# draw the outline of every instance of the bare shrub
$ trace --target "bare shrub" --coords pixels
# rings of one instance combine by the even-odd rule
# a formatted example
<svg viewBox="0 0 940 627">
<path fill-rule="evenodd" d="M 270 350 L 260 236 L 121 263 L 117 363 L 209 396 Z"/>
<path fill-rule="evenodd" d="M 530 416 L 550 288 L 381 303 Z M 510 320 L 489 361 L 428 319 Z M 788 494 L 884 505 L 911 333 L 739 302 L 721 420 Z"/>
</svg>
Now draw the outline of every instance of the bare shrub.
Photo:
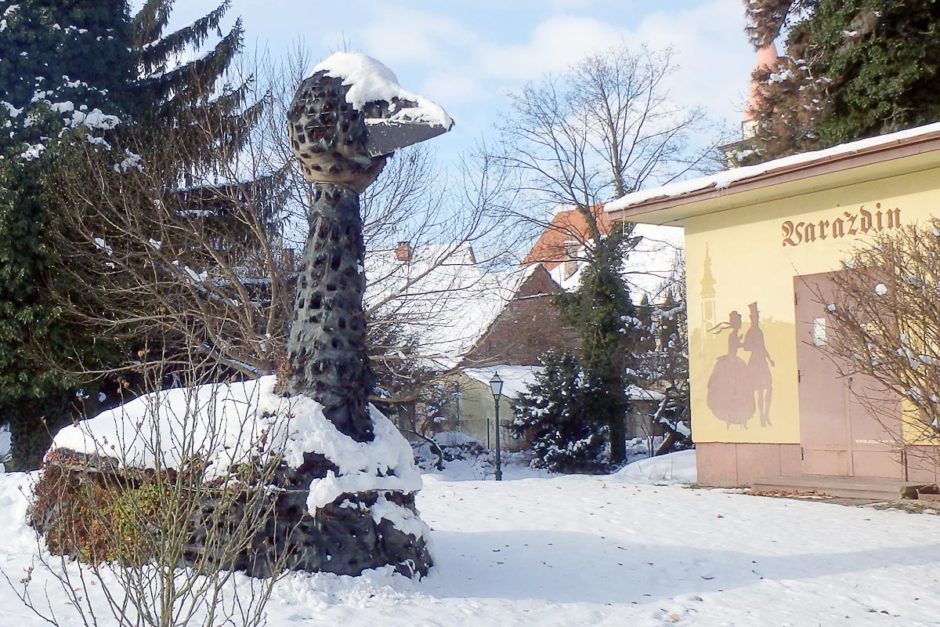
<svg viewBox="0 0 940 627">
<path fill-rule="evenodd" d="M 274 585 L 286 570 L 287 552 L 283 547 L 261 545 L 258 534 L 275 516 L 277 476 L 284 469 L 279 452 L 270 446 L 270 432 L 287 426 L 236 418 L 252 411 L 232 411 L 232 404 L 248 407 L 258 402 L 258 393 L 240 394 L 237 390 L 258 390 L 254 387 L 190 386 L 151 394 L 111 411 L 113 428 L 101 429 L 101 416 L 94 431 L 81 424 L 73 426 L 69 442 L 82 441 L 78 451 L 60 446 L 47 454 L 44 469 L 34 488 L 30 518 L 44 547 L 37 558 L 44 574 L 59 582 L 70 608 L 87 625 L 107 624 L 165 626 L 197 623 L 255 625 L 264 623 L 264 607 Z M 31 590 L 32 572 L 17 585 L 4 573 L 23 601 L 46 621 L 58 624 L 57 609 L 48 597 L 41 603 Z M 257 570 L 257 560 L 263 560 L 266 579 L 237 575 L 240 570 Z M 164 373 L 152 369 L 144 374 L 152 386 L 162 381 Z M 107 621 L 95 612 L 108 611 Z"/>
<path fill-rule="evenodd" d="M 840 375 L 847 378 L 861 375 L 873 384 L 853 387 L 855 397 L 889 432 L 898 448 L 910 455 L 927 456 L 935 465 L 938 461 L 936 446 L 914 446 L 940 444 L 940 321 L 940 219 L 931 219 L 926 225 L 912 225 L 877 235 L 871 245 L 859 248 L 844 262 L 843 271 L 834 275 L 832 294 L 816 293 L 815 300 L 824 305 L 831 325 L 823 350 L 831 357 Z"/>
</svg>

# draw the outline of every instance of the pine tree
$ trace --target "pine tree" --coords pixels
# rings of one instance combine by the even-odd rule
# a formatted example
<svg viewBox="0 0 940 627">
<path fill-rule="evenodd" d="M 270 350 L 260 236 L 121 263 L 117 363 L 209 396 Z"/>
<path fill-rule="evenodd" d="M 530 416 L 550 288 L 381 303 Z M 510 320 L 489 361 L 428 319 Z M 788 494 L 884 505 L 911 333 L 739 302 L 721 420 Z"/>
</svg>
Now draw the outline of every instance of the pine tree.
<svg viewBox="0 0 940 627">
<path fill-rule="evenodd" d="M 657 350 L 657 332 L 654 321 L 654 314 L 657 309 L 650 301 L 648 294 L 644 294 L 633 318 L 624 319 L 624 333 L 633 337 L 632 341 L 634 353 L 634 361 L 639 367 L 634 368 L 638 378 L 638 384 L 645 388 L 653 384 L 658 377 L 658 369 L 649 367 L 655 362 L 653 358 Z"/>
<path fill-rule="evenodd" d="M 749 33 L 756 47 L 774 40 L 787 25 L 787 54 L 776 67 L 755 72 L 762 101 L 756 112 L 758 159 L 763 160 L 885 133 L 940 120 L 940 3 L 928 0 L 901 3 L 884 0 L 765 0 L 748 3 Z"/>
<path fill-rule="evenodd" d="M 558 350 L 551 350 L 541 357 L 543 368 L 529 388 L 518 396 L 513 406 L 513 420 L 510 427 L 514 437 L 529 438 L 536 456 L 532 465 L 555 472 L 598 472 L 606 467 L 604 456 L 607 427 L 600 427 L 593 418 L 587 398 L 592 392 L 584 377 L 577 359 L 571 354 Z"/>
<path fill-rule="evenodd" d="M 120 101 L 118 88 L 132 76 L 133 60 L 127 49 L 124 0 L 96 2 L 33 1 L 27 2 L 0 2 L 0 121 L 6 131 L 0 139 L 0 182 L 3 188 L 0 203 L 0 415 L 9 420 L 14 440 L 14 462 L 21 467 L 35 466 L 48 440 L 48 432 L 68 420 L 65 409 L 75 398 L 71 392 L 74 382 L 45 366 L 42 355 L 94 354 L 104 349 L 64 323 L 43 285 L 59 260 L 46 237 L 51 218 L 47 200 L 47 174 L 71 142 L 99 141 L 123 121 L 128 103 Z"/>
<path fill-rule="evenodd" d="M 582 272 L 579 287 L 573 292 L 560 292 L 553 298 L 565 321 L 578 329 L 581 339 L 581 357 L 584 384 L 593 391 L 585 399 L 586 407 L 593 419 L 609 427 L 611 464 L 621 464 L 626 460 L 625 419 L 629 406 L 626 388 L 636 383 L 633 359 L 635 352 L 634 337 L 624 332 L 624 320 L 635 320 L 636 315 L 622 271 L 627 248 L 634 242 L 628 237 L 630 230 L 617 228 L 605 236 L 598 233 L 594 240 L 590 262 Z"/>
<path fill-rule="evenodd" d="M 118 162 L 125 152 L 121 146 L 130 142 L 141 151 L 148 145 L 173 157 L 164 175 L 168 190 L 185 185 L 193 169 L 209 170 L 236 154 L 259 112 L 260 104 L 245 104 L 248 81 L 233 87 L 218 84 L 241 46 L 242 29 L 239 20 L 226 35 L 217 30 L 230 4 L 226 2 L 188 27 L 166 35 L 172 0 L 148 0 L 133 18 L 124 0 L 0 0 L 0 125 L 8 130 L 0 140 L 3 193 L 0 202 L 0 414 L 11 421 L 14 432 L 14 459 L 20 467 L 35 466 L 48 441 L 48 431 L 71 419 L 77 386 L 95 382 L 74 380 L 43 362 L 52 355 L 66 371 L 70 362 L 95 370 L 107 370 L 120 348 L 99 340 L 94 330 L 67 318 L 60 304 L 73 296 L 57 279 L 57 264 L 71 261 L 58 259 L 49 232 L 63 227 L 55 222 L 56 190 L 50 180 L 57 171 L 68 171 L 86 151 L 77 147 L 90 143 L 102 151 L 112 150 Z M 213 30 L 222 38 L 212 49 L 192 61 L 175 65 L 182 52 L 202 47 Z M 175 197 L 179 204 L 190 203 L 200 190 L 190 190 Z M 149 211 L 151 205 L 127 209 Z"/>
<path fill-rule="evenodd" d="M 220 31 L 220 25 L 230 6 L 230 0 L 226 0 L 211 12 L 186 27 L 170 33 L 165 33 L 174 0 L 148 0 L 132 20 L 134 54 L 141 72 L 131 87 L 138 105 L 137 120 L 156 137 L 172 134 L 179 167 L 180 182 L 185 185 L 191 168 L 211 169 L 220 158 L 233 158 L 255 124 L 263 106 L 262 102 L 246 102 L 250 92 L 251 76 L 234 86 L 222 81 L 242 46 L 243 27 L 239 18 L 227 33 Z M 188 50 L 200 50 L 213 31 L 221 38 L 210 50 L 193 60 L 174 66 L 180 55 Z M 204 140 L 207 132 L 214 138 L 210 143 Z"/>
<path fill-rule="evenodd" d="M 673 291 L 669 289 L 662 304 L 656 308 L 654 316 L 657 338 L 656 356 L 658 375 L 658 383 L 665 395 L 663 410 L 660 414 L 660 420 L 672 434 L 673 441 L 685 441 L 690 421 L 690 398 L 688 350 L 685 301 L 676 297 Z"/>
</svg>

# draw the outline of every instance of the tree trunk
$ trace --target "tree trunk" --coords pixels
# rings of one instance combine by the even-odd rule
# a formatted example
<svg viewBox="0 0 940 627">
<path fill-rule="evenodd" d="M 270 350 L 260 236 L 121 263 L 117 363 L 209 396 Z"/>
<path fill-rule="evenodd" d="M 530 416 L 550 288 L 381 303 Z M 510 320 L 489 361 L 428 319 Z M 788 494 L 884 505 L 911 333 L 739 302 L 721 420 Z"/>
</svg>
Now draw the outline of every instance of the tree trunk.
<svg viewBox="0 0 940 627">
<path fill-rule="evenodd" d="M 363 267 L 364 247 L 358 192 L 341 184 L 318 183 L 306 248 L 296 290 L 294 314 L 287 346 L 288 358 L 291 368 L 286 392 L 310 396 L 323 406 L 325 416 L 343 433 L 358 441 L 372 441 L 373 427 L 368 411 L 367 397 L 372 384 L 366 349 L 366 327 L 362 304 L 365 282 Z"/>
<path fill-rule="evenodd" d="M 625 421 L 624 419 L 626 412 L 614 415 L 609 425 L 610 431 L 610 462 L 615 465 L 623 464 L 626 460 L 626 446 L 625 442 L 626 434 Z"/>
</svg>

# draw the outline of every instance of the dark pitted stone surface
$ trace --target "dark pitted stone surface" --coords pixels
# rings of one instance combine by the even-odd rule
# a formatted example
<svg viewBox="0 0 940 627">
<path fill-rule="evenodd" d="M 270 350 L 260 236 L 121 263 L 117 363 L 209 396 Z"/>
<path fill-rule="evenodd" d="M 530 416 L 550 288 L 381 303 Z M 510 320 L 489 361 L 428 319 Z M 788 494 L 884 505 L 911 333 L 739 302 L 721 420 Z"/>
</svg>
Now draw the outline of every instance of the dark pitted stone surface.
<svg viewBox="0 0 940 627">
<path fill-rule="evenodd" d="M 252 576 L 267 577 L 282 556 L 286 555 L 286 569 L 313 572 L 327 572 L 343 575 L 360 575 L 364 570 L 390 565 L 398 572 L 409 577 L 426 575 L 432 563 L 424 538 L 417 538 L 398 529 L 389 521 L 381 518 L 376 522 L 371 509 L 380 496 L 410 511 L 417 517 L 413 495 L 390 492 L 369 492 L 343 495 L 311 516 L 306 505 L 309 489 L 290 488 L 276 493 L 274 507 L 275 516 L 269 517 L 233 566 L 237 570 L 243 570 Z M 202 556 L 204 530 L 196 519 L 193 526 L 194 532 L 185 554 L 188 562 Z M 236 506 L 230 513 L 235 523 L 243 513 Z M 210 500 L 203 508 L 207 515 L 213 506 Z M 299 474 L 295 477 L 302 483 L 310 483 Z M 308 469 L 305 474 L 311 476 L 318 473 Z"/>
<path fill-rule="evenodd" d="M 366 349 L 366 322 L 362 304 L 365 287 L 363 238 L 359 194 L 373 182 L 384 166 L 388 154 L 370 156 L 368 120 L 387 121 L 393 111 L 416 104 L 403 100 L 370 102 L 357 111 L 346 99 L 350 87 L 321 71 L 301 83 L 288 114 L 288 134 L 306 180 L 316 184 L 315 197 L 308 219 L 309 232 L 295 296 L 294 314 L 286 347 L 288 368 L 281 380 L 282 394 L 312 398 L 322 406 L 324 416 L 343 434 L 360 443 L 374 442 L 375 430 L 366 400 L 373 385 Z M 417 518 L 413 494 L 373 490 L 343 495 L 310 514 L 307 504 L 311 482 L 337 472 L 339 465 L 317 453 L 305 453 L 303 464 L 297 469 L 280 468 L 265 496 L 273 514 L 256 527 L 250 542 L 232 563 L 222 564 L 223 555 L 214 555 L 208 525 L 213 520 L 213 530 L 234 528 L 245 518 L 249 499 L 214 499 L 211 490 L 189 522 L 190 533 L 182 561 L 191 563 L 207 558 L 221 567 L 239 569 L 258 576 L 270 575 L 280 556 L 287 555 L 287 568 L 358 576 L 365 569 L 391 565 L 407 576 L 426 574 L 432 562 L 424 539 L 397 529 L 382 513 L 396 510 L 403 519 Z M 372 142 L 391 150 L 448 130 L 412 124 L 396 130 L 385 129 L 381 142 Z M 129 471 L 91 462 L 97 473 L 127 482 Z M 66 481 L 79 481 L 89 473 L 87 459 L 65 473 Z M 42 531 L 49 521 L 39 517 L 34 523 Z"/>
<path fill-rule="evenodd" d="M 384 156 L 372 160 L 364 150 L 368 132 L 364 114 L 347 103 L 345 96 L 349 88 L 340 79 L 318 72 L 301 83 L 288 114 L 288 127 L 292 148 L 301 163 L 305 178 L 317 184 L 314 202 L 308 217 L 309 232 L 296 292 L 294 311 L 287 347 L 290 372 L 286 392 L 310 396 L 323 406 L 326 417 L 343 433 L 359 441 L 370 441 L 373 436 L 366 400 L 373 383 L 366 350 L 366 323 L 362 305 L 365 282 L 363 270 L 365 252 L 358 194 L 372 182 L 385 164 Z"/>
<path fill-rule="evenodd" d="M 215 498 L 212 490 L 206 490 L 204 500 L 190 518 L 181 565 L 205 561 L 223 568 L 243 571 L 252 576 L 268 577 L 281 568 L 356 576 L 369 569 L 390 565 L 398 572 L 408 577 L 425 576 L 432 564 L 425 539 L 399 530 L 389 520 L 373 515 L 372 508 L 381 497 L 417 516 L 413 494 L 385 491 L 371 491 L 354 494 L 344 494 L 312 515 L 307 510 L 310 482 L 338 469 L 322 455 L 309 454 L 301 468 L 280 467 L 275 474 L 273 489 L 266 491 L 262 501 L 246 492 L 235 497 Z M 42 486 L 43 490 L 51 489 L 60 495 L 51 508 L 31 512 L 31 524 L 46 537 L 54 527 L 53 517 L 63 516 L 73 510 L 68 500 L 88 495 L 81 486 L 90 481 L 126 489 L 139 487 L 151 481 L 153 471 L 119 470 L 112 460 L 60 450 L 46 462 L 46 469 L 54 468 L 56 472 L 44 474 L 39 482 L 52 480 L 64 483 L 58 486 Z M 272 513 L 261 521 L 236 557 L 223 563 L 226 542 L 217 538 L 207 543 L 207 525 L 212 524 L 216 533 L 220 529 L 238 529 L 250 505 Z M 220 518 L 215 511 L 220 507 L 227 508 Z"/>
</svg>

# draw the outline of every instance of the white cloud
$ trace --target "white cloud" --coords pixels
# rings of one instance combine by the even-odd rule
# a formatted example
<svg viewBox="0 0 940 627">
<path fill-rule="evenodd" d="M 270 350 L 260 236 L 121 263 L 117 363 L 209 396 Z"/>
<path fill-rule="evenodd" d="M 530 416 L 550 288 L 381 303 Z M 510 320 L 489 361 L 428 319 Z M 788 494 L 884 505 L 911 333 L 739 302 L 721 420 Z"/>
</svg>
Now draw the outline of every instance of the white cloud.
<svg viewBox="0 0 940 627">
<path fill-rule="evenodd" d="M 420 66 L 441 68 L 450 66 L 462 56 L 462 52 L 483 44 L 477 35 L 454 19 L 431 13 L 385 4 L 370 15 L 370 19 L 358 33 L 356 38 L 369 52 L 390 65 L 397 63 L 413 63 Z"/>
<path fill-rule="evenodd" d="M 353 47 L 374 56 L 397 72 L 403 85 L 443 104 L 458 119 L 476 118 L 485 109 L 492 120 L 506 104 L 502 97 L 508 92 L 519 89 L 525 81 L 537 80 L 547 73 L 559 73 L 591 53 L 624 43 L 633 49 L 646 42 L 652 49 L 673 48 L 673 61 L 679 68 L 670 80 L 671 96 L 677 104 L 704 107 L 712 117 L 733 125 L 739 121 L 755 56 L 743 33 L 744 17 L 740 0 L 704 0 L 678 10 L 673 3 L 659 3 L 658 7 L 629 2 L 630 21 L 623 10 L 604 19 L 589 16 L 607 11 L 598 0 L 552 0 L 541 10 L 530 9 L 518 12 L 519 24 L 489 24 L 484 20 L 469 21 L 447 4 L 428 10 L 417 10 L 402 2 L 368 3 L 368 10 L 359 11 L 365 20 L 347 33 Z M 363 10 L 365 5 L 358 0 L 349 0 Z M 486 10 L 482 7 L 476 15 L 483 16 Z"/>
<path fill-rule="evenodd" d="M 591 52 L 613 46 L 624 40 L 629 33 L 625 30 L 593 18 L 564 16 L 550 18 L 537 25 L 526 43 L 503 46 L 492 45 L 481 51 L 484 73 L 489 76 L 520 81 L 535 80 L 544 74 L 562 71 Z"/>
<path fill-rule="evenodd" d="M 712 114 L 734 124 L 739 122 L 746 96 L 750 74 L 756 59 L 756 54 L 748 43 L 743 30 L 745 23 L 743 9 L 739 0 L 714 0 L 686 12 L 661 12 L 649 14 L 640 24 L 634 36 L 635 40 L 648 42 L 651 47 L 659 48 L 672 47 L 675 61 L 679 68 L 672 80 L 672 92 L 686 106 L 702 106 Z"/>
</svg>

